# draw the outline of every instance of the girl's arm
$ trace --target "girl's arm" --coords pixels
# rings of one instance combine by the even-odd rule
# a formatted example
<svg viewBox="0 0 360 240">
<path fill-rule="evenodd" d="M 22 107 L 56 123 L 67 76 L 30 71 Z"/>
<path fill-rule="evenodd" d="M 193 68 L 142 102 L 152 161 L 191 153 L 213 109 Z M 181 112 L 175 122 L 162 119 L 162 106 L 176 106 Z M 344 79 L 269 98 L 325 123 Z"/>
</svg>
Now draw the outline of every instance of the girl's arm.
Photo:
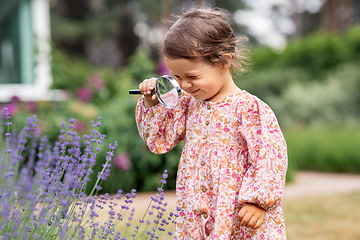
<svg viewBox="0 0 360 240">
<path fill-rule="evenodd" d="M 190 100 L 189 96 L 184 93 L 180 98 L 179 104 L 173 109 L 169 109 L 160 104 L 158 104 L 148 108 L 144 105 L 144 97 L 139 99 L 136 109 L 136 117 L 137 125 L 140 136 L 144 141 L 152 152 L 158 154 L 162 154 L 169 151 L 184 139 L 185 133 L 185 129 L 186 111 Z"/>
<path fill-rule="evenodd" d="M 246 141 L 248 148 L 248 156 L 247 171 L 244 177 L 239 195 L 239 201 L 247 203 L 252 203 L 268 211 L 280 205 L 285 182 L 288 160 L 286 143 L 276 118 L 269 106 L 254 96 L 242 107 L 240 116 L 241 122 L 240 132 Z"/>
</svg>

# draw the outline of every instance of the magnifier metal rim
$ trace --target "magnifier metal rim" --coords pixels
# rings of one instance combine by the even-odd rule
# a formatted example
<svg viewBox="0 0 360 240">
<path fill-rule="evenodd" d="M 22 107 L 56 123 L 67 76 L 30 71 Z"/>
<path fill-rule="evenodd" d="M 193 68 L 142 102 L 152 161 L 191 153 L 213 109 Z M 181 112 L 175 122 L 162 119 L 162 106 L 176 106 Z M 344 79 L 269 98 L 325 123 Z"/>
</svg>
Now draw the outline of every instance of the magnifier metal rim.
<svg viewBox="0 0 360 240">
<path fill-rule="evenodd" d="M 165 75 L 158 78 L 157 78 L 155 86 L 155 93 L 158 99 L 161 103 L 161 104 L 167 108 L 174 108 L 177 104 L 174 106 L 169 106 L 162 100 L 158 87 L 158 82 L 161 80 L 159 79 L 166 78 L 168 81 L 169 79 L 170 84 L 176 89 L 177 93 L 177 97 L 178 99 L 180 95 L 181 97 L 181 89 L 179 85 L 175 79 L 167 75 Z"/>
</svg>

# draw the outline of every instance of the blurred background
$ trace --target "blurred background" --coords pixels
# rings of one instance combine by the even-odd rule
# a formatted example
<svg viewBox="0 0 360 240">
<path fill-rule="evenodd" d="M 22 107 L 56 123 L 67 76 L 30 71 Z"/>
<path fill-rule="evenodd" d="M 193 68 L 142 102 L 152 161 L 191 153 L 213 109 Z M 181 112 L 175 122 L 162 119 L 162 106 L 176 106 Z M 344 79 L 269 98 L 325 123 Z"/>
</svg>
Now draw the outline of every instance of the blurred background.
<svg viewBox="0 0 360 240">
<path fill-rule="evenodd" d="M 301 170 L 352 173 L 360 173 L 360 93 L 360 0 L 207 0 L 188 1 L 182 0 L 0 0 L 0 101 L 2 107 L 8 107 L 11 113 L 14 129 L 21 129 L 29 115 L 36 114 L 39 120 L 39 133 L 46 135 L 54 142 L 57 138 L 61 121 L 76 118 L 76 131 L 83 135 L 89 131 L 90 120 L 103 116 L 102 132 L 107 135 L 106 149 L 108 142 L 119 141 L 109 180 L 104 183 L 103 191 L 112 193 L 121 188 L 125 191 L 135 188 L 139 191 L 157 190 L 164 168 L 169 170 L 167 189 L 174 189 L 178 162 L 182 145 L 164 155 L 153 155 L 138 136 L 134 114 L 137 97 L 128 95 L 128 90 L 136 87 L 145 78 L 167 73 L 159 49 L 159 45 L 169 26 L 170 21 L 185 8 L 205 4 L 227 9 L 233 16 L 233 26 L 239 36 L 245 35 L 249 39 L 248 44 L 254 66 L 250 73 L 234 75 L 238 86 L 261 98 L 271 106 L 277 116 L 288 143 L 289 153 L 289 163 L 288 182 L 293 181 L 296 171 Z M 105 157 L 100 155 L 94 171 L 100 170 Z"/>
<path fill-rule="evenodd" d="M 176 172 L 182 146 L 178 146 L 167 154 L 153 155 L 138 135 L 134 113 L 138 97 L 130 96 L 128 90 L 136 87 L 145 78 L 162 75 L 168 72 L 163 63 L 159 47 L 162 39 L 175 15 L 187 8 L 203 4 L 225 8 L 232 14 L 233 27 L 238 36 L 245 36 L 249 39 L 247 43 L 254 66 L 249 73 L 233 75 L 239 87 L 259 97 L 271 106 L 278 118 L 288 144 L 289 164 L 287 179 L 289 184 L 295 181 L 296 171 L 308 171 L 360 174 L 360 0 L 193 0 L 0 0 L 0 105 L 9 109 L 13 124 L 12 129 L 21 129 L 30 115 L 36 114 L 38 118 L 38 129 L 36 134 L 47 135 L 52 143 L 57 140 L 61 122 L 76 118 L 75 129 L 80 134 L 87 134 L 90 130 L 90 121 L 100 116 L 104 117 L 101 130 L 107 137 L 97 161 L 89 186 L 93 185 L 98 171 L 105 160 L 105 152 L 109 143 L 117 140 L 119 145 L 114 157 L 110 177 L 103 184 L 103 192 L 114 193 L 120 188 L 127 192 L 134 188 L 140 191 L 157 191 L 164 169 L 168 169 L 169 175 L 165 190 L 175 189 Z M 330 198 L 321 198 L 285 201 L 284 210 L 286 214 L 289 239 L 359 239 L 360 233 L 354 222 L 358 224 L 360 193 Z"/>
</svg>

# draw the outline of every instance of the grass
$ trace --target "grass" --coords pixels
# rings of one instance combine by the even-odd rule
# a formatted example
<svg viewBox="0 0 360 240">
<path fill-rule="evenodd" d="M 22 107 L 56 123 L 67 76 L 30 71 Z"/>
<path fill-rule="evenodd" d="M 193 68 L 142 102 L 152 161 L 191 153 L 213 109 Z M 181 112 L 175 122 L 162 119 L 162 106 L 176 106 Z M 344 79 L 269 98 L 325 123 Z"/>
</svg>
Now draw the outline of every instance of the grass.
<svg viewBox="0 0 360 240">
<path fill-rule="evenodd" d="M 340 240 L 344 239 L 349 240 L 360 240 L 360 204 L 360 192 L 353 193 L 329 196 L 313 197 L 307 197 L 296 199 L 288 199 L 283 201 L 283 207 L 287 231 L 287 240 Z"/>
</svg>

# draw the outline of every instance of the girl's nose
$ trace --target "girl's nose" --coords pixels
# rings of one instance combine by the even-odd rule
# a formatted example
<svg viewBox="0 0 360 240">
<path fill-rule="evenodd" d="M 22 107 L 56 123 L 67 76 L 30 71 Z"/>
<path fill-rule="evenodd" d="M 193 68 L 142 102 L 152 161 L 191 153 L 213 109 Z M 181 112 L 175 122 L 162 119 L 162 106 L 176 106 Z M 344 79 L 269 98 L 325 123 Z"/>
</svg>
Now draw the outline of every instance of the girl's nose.
<svg viewBox="0 0 360 240">
<path fill-rule="evenodd" d="M 183 89 L 187 89 L 191 87 L 192 85 L 190 81 L 183 79 L 181 82 L 181 86 Z"/>
</svg>

